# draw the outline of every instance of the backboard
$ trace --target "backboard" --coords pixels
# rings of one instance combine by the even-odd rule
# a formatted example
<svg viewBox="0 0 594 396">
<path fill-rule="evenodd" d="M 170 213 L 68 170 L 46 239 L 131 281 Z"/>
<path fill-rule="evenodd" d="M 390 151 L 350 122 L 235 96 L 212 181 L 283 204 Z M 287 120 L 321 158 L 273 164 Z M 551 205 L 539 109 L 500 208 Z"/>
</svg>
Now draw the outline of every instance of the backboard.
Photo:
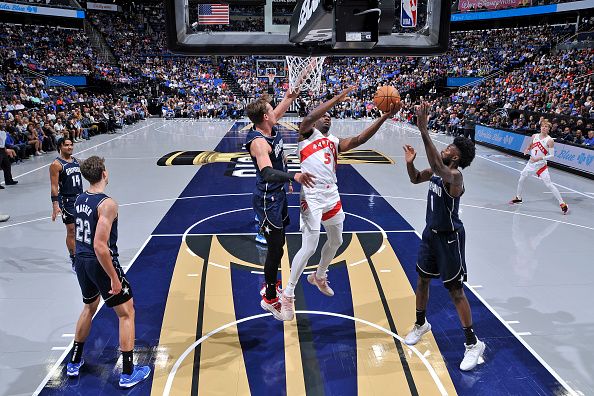
<svg viewBox="0 0 594 396">
<path fill-rule="evenodd" d="M 215 0 L 165 0 L 167 17 L 168 47 L 174 53 L 201 55 L 326 56 L 422 56 L 439 54 L 446 51 L 448 45 L 451 2 L 439 0 L 228 0 L 220 6 L 213 7 Z"/>
</svg>

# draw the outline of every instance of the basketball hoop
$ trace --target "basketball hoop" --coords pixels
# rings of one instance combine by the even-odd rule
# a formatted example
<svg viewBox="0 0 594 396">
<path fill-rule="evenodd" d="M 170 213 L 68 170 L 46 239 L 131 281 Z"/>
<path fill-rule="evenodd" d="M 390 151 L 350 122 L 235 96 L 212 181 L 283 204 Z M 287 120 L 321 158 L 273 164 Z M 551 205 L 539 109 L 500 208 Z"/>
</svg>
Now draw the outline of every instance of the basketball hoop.
<svg viewBox="0 0 594 396">
<path fill-rule="evenodd" d="M 321 84 L 321 77 L 325 56 L 318 57 L 314 56 L 309 57 L 287 56 L 286 57 L 289 73 L 289 89 L 292 94 L 297 90 L 302 91 L 311 91 L 315 93 L 319 91 Z"/>
</svg>

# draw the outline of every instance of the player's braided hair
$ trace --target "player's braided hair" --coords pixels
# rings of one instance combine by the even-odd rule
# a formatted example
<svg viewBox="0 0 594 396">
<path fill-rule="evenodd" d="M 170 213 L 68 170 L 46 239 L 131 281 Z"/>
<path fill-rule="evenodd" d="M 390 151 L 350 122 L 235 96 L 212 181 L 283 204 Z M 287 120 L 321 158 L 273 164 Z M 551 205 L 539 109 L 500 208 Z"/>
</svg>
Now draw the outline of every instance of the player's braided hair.
<svg viewBox="0 0 594 396">
<path fill-rule="evenodd" d="M 458 165 L 463 169 L 471 164 L 475 156 L 475 146 L 473 142 L 469 139 L 461 136 L 457 136 L 454 140 L 453 144 L 457 147 L 460 152 L 460 159 Z"/>
</svg>

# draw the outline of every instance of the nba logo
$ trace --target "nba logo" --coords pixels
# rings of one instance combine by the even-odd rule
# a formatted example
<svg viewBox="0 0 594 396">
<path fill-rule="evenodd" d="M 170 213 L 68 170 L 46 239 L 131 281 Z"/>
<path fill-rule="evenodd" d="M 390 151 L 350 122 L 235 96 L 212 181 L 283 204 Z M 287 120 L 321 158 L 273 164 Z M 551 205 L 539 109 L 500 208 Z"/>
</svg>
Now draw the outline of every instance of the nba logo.
<svg viewBox="0 0 594 396">
<path fill-rule="evenodd" d="M 417 23 L 417 0 L 401 0 L 401 27 L 416 27 Z"/>
</svg>

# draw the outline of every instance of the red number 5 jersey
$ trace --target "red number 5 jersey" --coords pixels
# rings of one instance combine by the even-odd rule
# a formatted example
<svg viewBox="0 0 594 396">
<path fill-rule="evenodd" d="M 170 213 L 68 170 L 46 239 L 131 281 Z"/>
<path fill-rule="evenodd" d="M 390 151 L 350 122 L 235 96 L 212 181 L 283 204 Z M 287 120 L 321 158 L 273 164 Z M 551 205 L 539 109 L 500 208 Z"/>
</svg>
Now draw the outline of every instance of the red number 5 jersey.
<svg viewBox="0 0 594 396">
<path fill-rule="evenodd" d="M 335 136 L 331 134 L 325 136 L 318 130 L 313 127 L 313 133 L 307 138 L 299 142 L 299 150 L 301 166 L 301 171 L 310 173 L 314 175 L 316 186 L 327 185 L 333 185 L 337 183 L 336 172 L 336 168 L 338 157 L 338 153 L 339 139 Z"/>
</svg>

